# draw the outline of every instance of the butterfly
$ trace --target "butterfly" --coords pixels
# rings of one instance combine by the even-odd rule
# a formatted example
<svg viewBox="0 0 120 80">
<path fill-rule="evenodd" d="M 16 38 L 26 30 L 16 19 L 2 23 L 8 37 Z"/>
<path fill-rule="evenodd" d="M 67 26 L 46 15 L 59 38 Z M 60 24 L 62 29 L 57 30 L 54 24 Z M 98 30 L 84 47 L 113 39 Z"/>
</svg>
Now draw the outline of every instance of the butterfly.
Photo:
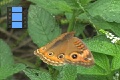
<svg viewBox="0 0 120 80">
<path fill-rule="evenodd" d="M 62 34 L 51 42 L 40 48 L 34 51 L 34 54 L 38 56 L 42 61 L 50 65 L 57 66 L 62 66 L 66 64 L 70 64 L 77 65 L 86 66 L 84 67 L 90 66 L 94 64 L 94 60 L 93 56 L 91 52 L 87 47 L 82 40 L 76 37 L 74 37 L 74 34 L 76 33 L 72 32 L 66 32 L 68 33 L 64 33 Z"/>
</svg>

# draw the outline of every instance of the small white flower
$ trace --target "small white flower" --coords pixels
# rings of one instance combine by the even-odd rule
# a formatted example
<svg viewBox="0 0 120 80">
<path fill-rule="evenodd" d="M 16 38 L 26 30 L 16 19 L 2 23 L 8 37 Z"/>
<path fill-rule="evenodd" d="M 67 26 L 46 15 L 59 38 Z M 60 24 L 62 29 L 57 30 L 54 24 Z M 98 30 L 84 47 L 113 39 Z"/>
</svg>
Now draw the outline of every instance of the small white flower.
<svg viewBox="0 0 120 80">
<path fill-rule="evenodd" d="M 119 77 L 119 73 L 116 73 L 116 76 Z"/>
<path fill-rule="evenodd" d="M 116 37 L 114 37 L 114 39 L 110 42 L 114 43 L 118 43 L 116 42 L 120 40 L 120 38 Z"/>
<path fill-rule="evenodd" d="M 114 38 L 114 35 L 111 33 L 107 32 L 105 33 L 107 38 L 112 39 Z"/>
<path fill-rule="evenodd" d="M 114 37 L 114 35 L 112 35 L 108 38 L 113 39 Z"/>
<path fill-rule="evenodd" d="M 115 43 L 116 43 L 116 39 L 114 39 L 110 42 Z"/>
<path fill-rule="evenodd" d="M 108 31 L 106 31 L 102 29 L 98 30 L 105 34 L 107 38 L 111 39 L 112 44 L 113 43 L 118 43 L 116 42 L 120 41 L 120 37 L 115 37 L 115 35 L 114 35 Z"/>
<path fill-rule="evenodd" d="M 114 43 L 118 43 L 116 42 L 120 40 L 120 38 L 116 37 L 114 37 L 114 39 L 110 42 Z"/>
</svg>

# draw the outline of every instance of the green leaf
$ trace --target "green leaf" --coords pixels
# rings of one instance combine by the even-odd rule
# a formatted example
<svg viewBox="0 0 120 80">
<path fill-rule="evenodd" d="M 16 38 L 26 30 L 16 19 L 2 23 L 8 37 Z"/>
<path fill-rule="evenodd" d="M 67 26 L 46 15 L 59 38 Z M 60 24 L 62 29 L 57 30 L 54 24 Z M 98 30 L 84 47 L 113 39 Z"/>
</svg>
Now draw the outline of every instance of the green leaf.
<svg viewBox="0 0 120 80">
<path fill-rule="evenodd" d="M 120 24 L 118 23 L 112 23 L 110 24 L 114 26 L 111 26 L 111 29 L 116 35 L 120 37 Z"/>
<path fill-rule="evenodd" d="M 64 0 L 48 0 L 50 1 L 46 0 L 33 0 L 35 1 L 31 0 L 29 1 L 33 1 L 35 4 L 49 12 L 53 14 L 56 14 L 66 12 L 72 12 L 71 7 L 68 5 L 67 4 Z"/>
<path fill-rule="evenodd" d="M 120 69 L 120 52 L 118 52 L 118 55 L 113 58 L 112 63 L 112 70 L 115 70 Z"/>
<path fill-rule="evenodd" d="M 120 13 L 120 8 L 119 10 L 120 4 L 120 0 L 99 0 L 93 3 L 89 6 L 88 7 L 87 11 L 88 11 L 90 15 L 94 17 L 99 15 L 101 17 L 105 20 L 109 22 L 115 22 L 120 23 L 120 21 L 119 17 L 118 17 Z"/>
<path fill-rule="evenodd" d="M 97 17 L 91 17 L 91 19 L 90 19 L 97 28 L 99 29 L 103 28 L 101 29 L 111 29 L 112 26 L 115 26 L 110 23 L 104 20 L 99 16 L 95 16 Z"/>
<path fill-rule="evenodd" d="M 100 28 L 104 29 L 108 29 L 112 30 L 115 34 L 119 36 L 120 34 L 120 30 L 119 32 L 120 28 L 120 23 L 111 22 L 113 23 L 105 21 L 101 18 L 99 16 L 95 16 L 97 17 L 91 18 L 91 20 L 96 27 L 100 29 Z"/>
<path fill-rule="evenodd" d="M 116 45 L 116 54 L 113 59 L 112 62 L 112 70 L 120 69 L 120 46 L 118 45 Z"/>
<path fill-rule="evenodd" d="M 87 23 L 91 21 L 94 26 L 95 24 L 96 29 L 102 29 L 100 28 L 105 29 L 110 29 L 112 31 L 118 36 L 120 35 L 120 30 L 119 32 L 120 28 L 120 23 L 110 22 L 108 22 L 104 20 L 99 16 L 91 17 L 89 16 L 85 13 L 84 13 L 80 15 L 79 14 L 78 19 L 79 19 L 84 22 L 88 22 Z"/>
<path fill-rule="evenodd" d="M 79 6 L 76 0 L 63 0 L 73 9 L 75 9 L 79 8 Z"/>
<path fill-rule="evenodd" d="M 80 20 L 82 21 L 80 22 L 83 22 L 86 23 L 84 22 L 88 23 L 89 21 L 89 15 L 88 17 L 86 13 L 83 13 L 77 16 L 79 17 L 76 17 Z"/>
<path fill-rule="evenodd" d="M 83 31 L 85 28 L 85 24 L 80 24 L 82 23 L 78 22 L 75 24 L 74 32 L 75 30 L 75 36 L 78 36 L 83 33 Z"/>
<path fill-rule="evenodd" d="M 72 65 L 66 65 L 64 66 L 63 67 L 61 71 L 60 70 L 60 75 L 59 75 L 57 80 L 75 80 L 75 79 L 77 76 L 77 71 L 76 66 Z"/>
<path fill-rule="evenodd" d="M 87 75 L 106 75 L 106 70 L 105 70 L 100 67 L 96 65 L 93 66 L 89 68 L 87 68 L 80 66 L 77 67 L 77 73 Z"/>
<path fill-rule="evenodd" d="M 91 39 L 88 39 L 84 40 L 89 49 L 94 52 L 101 53 L 113 56 L 117 54 L 115 54 L 116 52 L 115 53 L 116 50 L 116 46 L 109 41 L 109 39 L 108 39 L 104 36 L 97 36 Z"/>
<path fill-rule="evenodd" d="M 37 70 L 33 69 L 25 69 L 24 71 L 27 76 L 32 80 L 52 80 L 52 79 L 49 73 L 44 71 Z"/>
<path fill-rule="evenodd" d="M 93 75 L 95 76 L 89 75 L 78 75 L 77 80 L 109 80 L 105 77 L 107 76 L 99 76 L 97 75 L 98 76 Z"/>
<path fill-rule="evenodd" d="M 44 45 L 49 42 L 55 38 L 59 35 L 60 35 L 61 31 L 61 30 L 56 23 L 54 17 L 49 13 L 40 7 L 35 5 L 36 6 L 31 6 L 29 10 L 29 16 L 28 27 L 29 25 L 28 30 L 30 35 L 34 43 L 36 43 L 39 47 Z"/>
<path fill-rule="evenodd" d="M 86 6 L 91 0 L 79 0 L 82 6 Z"/>
<path fill-rule="evenodd" d="M 5 79 L 10 76 L 12 76 L 12 75 L 21 71 L 25 69 L 25 65 L 21 64 L 16 64 L 16 65 L 4 67 L 0 67 L 0 80 Z M 7 62 L 6 63 L 7 65 Z"/>
<path fill-rule="evenodd" d="M 9 47 L 4 41 L 0 39 L 0 67 L 5 67 L 12 66 L 14 63 L 13 57 L 11 51 Z"/>
<path fill-rule="evenodd" d="M 97 53 L 93 53 L 95 54 L 93 55 L 95 59 L 95 63 L 107 72 L 110 72 L 110 66 L 108 57 L 106 55 Z"/>
<path fill-rule="evenodd" d="M 13 75 L 13 74 L 18 72 L 24 69 L 25 69 L 25 65 L 21 64 L 17 64 L 15 65 L 14 63 L 12 54 L 9 47 L 8 46 L 4 41 L 0 40 L 0 80 L 5 79 L 10 76 Z"/>
</svg>

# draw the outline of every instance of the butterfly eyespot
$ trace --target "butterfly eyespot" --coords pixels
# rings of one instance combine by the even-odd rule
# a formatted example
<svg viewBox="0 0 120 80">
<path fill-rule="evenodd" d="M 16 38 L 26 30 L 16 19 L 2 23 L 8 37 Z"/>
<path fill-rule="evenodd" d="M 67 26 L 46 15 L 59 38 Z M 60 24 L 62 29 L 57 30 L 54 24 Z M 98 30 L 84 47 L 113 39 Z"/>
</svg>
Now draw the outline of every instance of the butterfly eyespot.
<svg viewBox="0 0 120 80">
<path fill-rule="evenodd" d="M 53 55 L 53 52 L 49 52 L 48 55 L 51 56 Z"/>
<path fill-rule="evenodd" d="M 72 57 L 74 59 L 78 58 L 77 57 L 77 54 L 72 54 L 71 58 Z"/>
<path fill-rule="evenodd" d="M 60 59 L 64 58 L 64 54 L 60 54 L 58 57 L 58 59 Z"/>
</svg>

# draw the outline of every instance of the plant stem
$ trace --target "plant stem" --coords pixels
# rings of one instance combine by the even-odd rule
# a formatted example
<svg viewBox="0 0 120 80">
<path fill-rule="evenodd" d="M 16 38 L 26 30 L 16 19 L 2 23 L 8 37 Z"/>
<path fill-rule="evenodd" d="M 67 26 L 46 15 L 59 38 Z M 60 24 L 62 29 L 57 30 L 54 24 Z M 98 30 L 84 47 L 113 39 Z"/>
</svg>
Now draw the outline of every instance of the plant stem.
<svg viewBox="0 0 120 80">
<path fill-rule="evenodd" d="M 90 16 L 91 16 L 84 8 L 79 1 L 79 0 L 76 2 L 80 5 L 79 6 L 84 13 L 88 16 L 88 19 L 90 23 L 95 29 L 97 33 L 98 34 L 99 34 L 98 29 L 99 31 L 99 28 L 95 26 L 93 22 L 92 21 Z"/>
</svg>

